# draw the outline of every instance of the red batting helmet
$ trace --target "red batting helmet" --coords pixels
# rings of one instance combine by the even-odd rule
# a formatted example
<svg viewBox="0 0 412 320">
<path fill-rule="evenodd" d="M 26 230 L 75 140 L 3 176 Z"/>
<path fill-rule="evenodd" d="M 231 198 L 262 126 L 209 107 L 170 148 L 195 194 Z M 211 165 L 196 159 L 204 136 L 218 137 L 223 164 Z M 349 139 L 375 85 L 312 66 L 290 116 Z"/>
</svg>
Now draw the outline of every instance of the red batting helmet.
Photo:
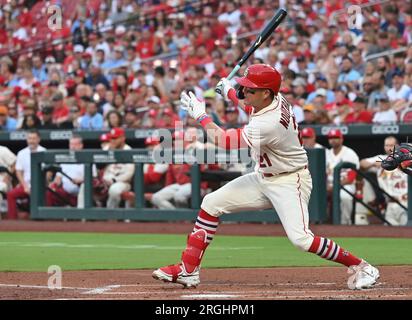
<svg viewBox="0 0 412 320">
<path fill-rule="evenodd" d="M 267 64 L 255 64 L 248 67 L 245 72 L 243 77 L 236 78 L 236 82 L 241 85 L 239 86 L 250 88 L 264 88 L 272 90 L 275 95 L 277 95 L 279 91 L 281 83 L 281 76 L 279 72 L 273 67 Z"/>
</svg>

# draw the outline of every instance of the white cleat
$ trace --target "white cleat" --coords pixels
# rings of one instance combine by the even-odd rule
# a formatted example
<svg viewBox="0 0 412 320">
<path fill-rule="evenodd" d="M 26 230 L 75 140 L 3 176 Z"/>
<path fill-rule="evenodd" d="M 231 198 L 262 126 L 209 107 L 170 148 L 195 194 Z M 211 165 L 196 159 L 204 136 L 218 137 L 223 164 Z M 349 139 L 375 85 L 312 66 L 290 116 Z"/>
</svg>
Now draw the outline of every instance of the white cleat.
<svg viewBox="0 0 412 320">
<path fill-rule="evenodd" d="M 181 284 L 187 288 L 193 287 L 193 288 L 197 287 L 200 283 L 200 279 L 199 272 L 200 268 L 196 268 L 196 270 L 190 274 L 186 272 L 182 264 L 175 264 L 177 265 L 172 265 L 160 268 L 156 270 L 151 274 L 154 279 L 165 281 L 163 282 L 177 283 Z"/>
<path fill-rule="evenodd" d="M 379 270 L 368 263 L 363 260 L 360 264 L 356 266 L 350 266 L 347 273 L 352 274 L 347 281 L 349 289 L 355 290 L 368 289 L 373 287 L 376 283 L 380 276 Z"/>
</svg>

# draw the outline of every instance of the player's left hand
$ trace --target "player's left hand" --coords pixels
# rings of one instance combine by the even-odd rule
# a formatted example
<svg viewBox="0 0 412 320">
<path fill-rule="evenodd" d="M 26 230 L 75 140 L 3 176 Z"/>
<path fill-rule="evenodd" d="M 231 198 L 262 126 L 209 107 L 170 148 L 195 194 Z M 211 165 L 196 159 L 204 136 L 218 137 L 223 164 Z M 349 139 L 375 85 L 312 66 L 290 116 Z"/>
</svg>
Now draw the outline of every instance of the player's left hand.
<svg viewBox="0 0 412 320">
<path fill-rule="evenodd" d="M 187 111 L 191 117 L 197 120 L 206 114 L 206 110 L 205 103 L 204 101 L 199 101 L 196 97 L 193 92 L 189 92 L 189 94 L 183 91 L 180 96 L 180 100 L 182 104 L 181 108 Z"/>
</svg>

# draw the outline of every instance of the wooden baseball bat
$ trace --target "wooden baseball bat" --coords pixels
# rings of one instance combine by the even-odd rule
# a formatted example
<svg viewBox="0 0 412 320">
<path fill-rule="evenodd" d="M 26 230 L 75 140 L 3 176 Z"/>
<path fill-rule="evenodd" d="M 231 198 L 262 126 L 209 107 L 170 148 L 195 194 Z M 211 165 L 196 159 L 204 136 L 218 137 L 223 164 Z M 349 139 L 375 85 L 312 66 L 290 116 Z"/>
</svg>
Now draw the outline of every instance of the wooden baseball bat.
<svg viewBox="0 0 412 320">
<path fill-rule="evenodd" d="M 284 20 L 287 15 L 287 11 L 283 9 L 279 9 L 269 23 L 265 25 L 265 26 L 258 36 L 254 43 L 249 49 L 243 56 L 231 72 L 227 78 L 228 80 L 232 79 L 241 67 L 249 58 L 261 45 L 272 33 L 280 24 Z M 216 87 L 215 91 L 220 94 L 221 94 L 220 90 Z"/>
</svg>

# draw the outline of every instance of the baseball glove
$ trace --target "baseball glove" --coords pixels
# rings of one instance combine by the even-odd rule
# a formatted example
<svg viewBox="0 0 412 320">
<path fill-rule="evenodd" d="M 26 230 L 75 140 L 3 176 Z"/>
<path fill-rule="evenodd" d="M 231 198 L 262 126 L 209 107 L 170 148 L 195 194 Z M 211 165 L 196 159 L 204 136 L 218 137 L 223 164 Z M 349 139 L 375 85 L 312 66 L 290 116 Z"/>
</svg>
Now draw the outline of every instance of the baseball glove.
<svg viewBox="0 0 412 320">
<path fill-rule="evenodd" d="M 412 144 L 406 143 L 402 143 L 394 149 L 392 153 L 388 157 L 382 161 L 381 166 L 384 170 L 392 171 L 398 168 L 407 174 L 412 175 Z"/>
</svg>

